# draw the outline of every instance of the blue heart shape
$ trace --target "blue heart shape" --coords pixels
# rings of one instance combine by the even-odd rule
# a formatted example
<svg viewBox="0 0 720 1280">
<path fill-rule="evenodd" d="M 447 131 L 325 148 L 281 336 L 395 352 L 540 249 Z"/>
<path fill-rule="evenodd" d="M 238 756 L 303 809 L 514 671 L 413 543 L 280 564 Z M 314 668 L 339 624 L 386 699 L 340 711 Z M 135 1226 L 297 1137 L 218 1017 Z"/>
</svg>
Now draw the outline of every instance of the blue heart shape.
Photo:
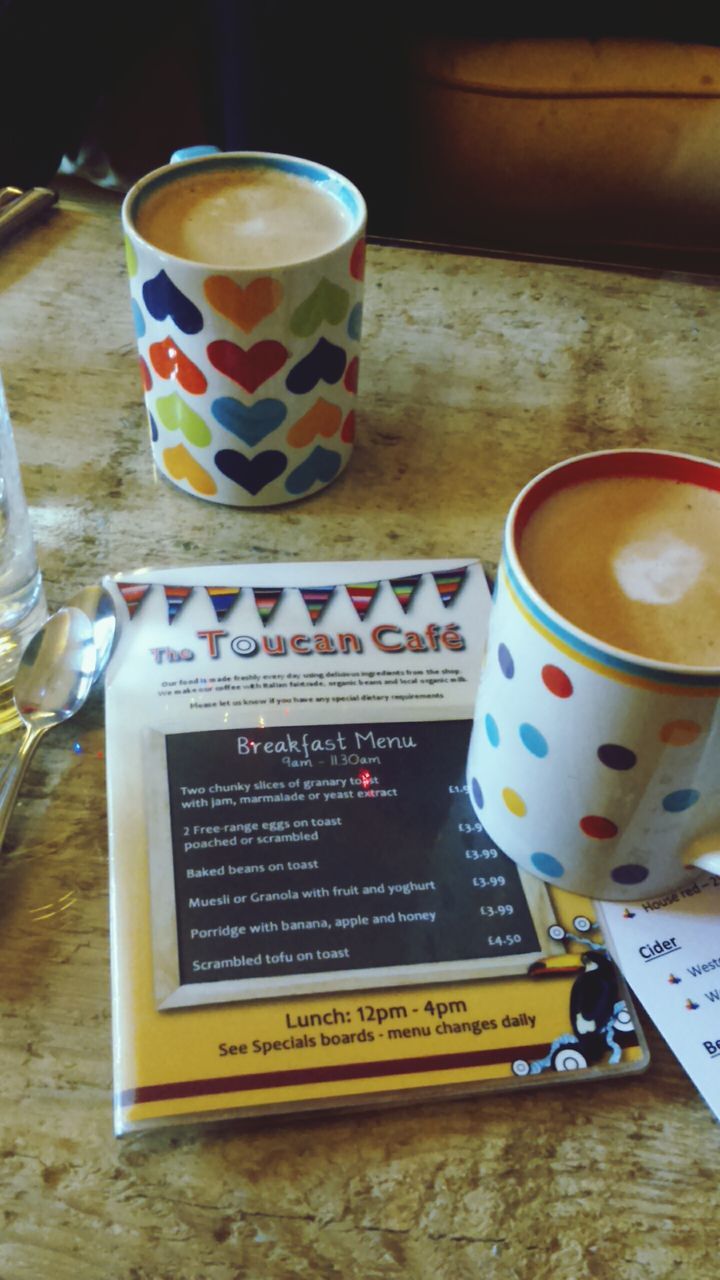
<svg viewBox="0 0 720 1280">
<path fill-rule="evenodd" d="M 221 473 L 254 496 L 284 471 L 287 465 L 287 459 L 284 453 L 274 450 L 264 451 L 252 458 L 248 458 L 237 450 L 228 449 L 219 451 L 215 456 L 215 463 Z"/>
<path fill-rule="evenodd" d="M 303 394 L 313 389 L 321 379 L 330 384 L 336 384 L 342 376 L 346 363 L 346 354 L 344 350 L 321 337 L 311 352 L 295 365 L 288 375 L 286 381 L 286 387 L 292 394 Z"/>
<path fill-rule="evenodd" d="M 251 407 L 232 397 L 220 397 L 213 401 L 211 408 L 214 416 L 220 424 L 250 447 L 257 445 L 283 422 L 287 415 L 287 408 L 281 400 L 268 398 L 257 402 Z"/>
<path fill-rule="evenodd" d="M 142 295 L 148 311 L 156 320 L 161 321 L 169 317 L 184 334 L 196 334 L 203 328 L 203 317 L 197 306 L 174 284 L 165 271 L 161 270 L 155 277 L 145 283 L 142 288 Z"/>
<path fill-rule="evenodd" d="M 141 309 L 135 299 L 131 299 L 131 305 L 134 328 L 138 338 L 142 338 L 145 334 L 146 330 L 145 320 Z"/>
<path fill-rule="evenodd" d="M 348 335 L 352 340 L 359 340 L 361 336 L 363 310 L 362 303 L 358 302 L 352 309 L 348 321 L 347 329 Z"/>
<path fill-rule="evenodd" d="M 340 454 L 317 446 L 313 451 L 286 479 L 285 487 L 288 492 L 294 496 L 298 496 L 308 491 L 314 483 L 319 482 L 328 483 L 334 478 L 341 466 L 342 458 Z"/>
<path fill-rule="evenodd" d="M 152 414 L 148 412 L 148 415 L 150 430 L 151 441 L 156 442 L 159 438 L 159 434 L 157 426 Z"/>
</svg>

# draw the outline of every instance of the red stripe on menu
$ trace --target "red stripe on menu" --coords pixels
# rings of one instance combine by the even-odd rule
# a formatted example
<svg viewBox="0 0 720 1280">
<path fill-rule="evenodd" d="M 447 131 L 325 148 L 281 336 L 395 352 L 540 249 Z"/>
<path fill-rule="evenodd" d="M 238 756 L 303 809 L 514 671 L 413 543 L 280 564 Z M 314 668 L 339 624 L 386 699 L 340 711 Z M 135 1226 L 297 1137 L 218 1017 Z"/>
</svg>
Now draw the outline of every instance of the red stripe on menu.
<svg viewBox="0 0 720 1280">
<path fill-rule="evenodd" d="M 535 1044 L 504 1049 L 441 1054 L 426 1058 L 419 1057 L 364 1063 L 339 1064 L 333 1067 L 322 1067 L 255 1073 L 235 1076 L 210 1078 L 144 1086 L 126 1090 L 119 1095 L 122 1106 L 186 1097 L 197 1097 L 270 1088 L 276 1089 L 299 1085 L 366 1078 L 372 1078 L 491 1065 L 528 1057 L 539 1058 L 546 1056 L 550 1049 L 550 1044 L 540 1045 Z"/>
</svg>

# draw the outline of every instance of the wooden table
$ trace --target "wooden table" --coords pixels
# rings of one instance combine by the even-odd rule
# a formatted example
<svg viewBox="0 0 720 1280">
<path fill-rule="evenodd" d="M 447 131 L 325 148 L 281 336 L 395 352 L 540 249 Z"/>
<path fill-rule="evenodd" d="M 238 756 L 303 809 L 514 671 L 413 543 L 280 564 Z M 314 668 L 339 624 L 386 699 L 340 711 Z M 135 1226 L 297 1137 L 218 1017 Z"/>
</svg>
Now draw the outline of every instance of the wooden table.
<svg viewBox="0 0 720 1280">
<path fill-rule="evenodd" d="M 31 768 L 0 865 L 0 1188 L 0 1280 L 219 1280 L 357 1276 L 563 1280 L 593 1278 L 709 1280 L 718 1274 L 720 1132 L 709 1111 L 651 1026 L 645 1023 L 654 1059 L 647 1075 L 622 1081 L 349 1114 L 112 1137 L 105 791 L 102 696 L 96 692 L 79 718 L 46 739 Z M 253 514 L 212 506 L 168 486 L 152 470 L 127 294 L 116 197 L 67 185 L 58 211 L 0 249 L 0 356 L 51 608 L 105 572 L 156 564 L 478 555 L 496 561 L 504 512 L 518 487 L 537 470 L 563 456 L 606 445 L 651 444 L 720 457 L 717 410 L 720 303 L 714 283 L 384 247 L 370 249 L 358 443 L 350 468 L 333 487 L 302 503 Z"/>
</svg>

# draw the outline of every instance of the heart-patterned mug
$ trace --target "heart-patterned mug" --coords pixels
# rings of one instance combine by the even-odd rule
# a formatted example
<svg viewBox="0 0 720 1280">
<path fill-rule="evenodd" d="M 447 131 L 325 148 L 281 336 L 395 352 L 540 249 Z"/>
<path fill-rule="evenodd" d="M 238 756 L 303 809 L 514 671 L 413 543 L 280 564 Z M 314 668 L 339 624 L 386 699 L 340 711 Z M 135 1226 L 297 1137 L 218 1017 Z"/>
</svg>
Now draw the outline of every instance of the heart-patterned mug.
<svg viewBox="0 0 720 1280">
<path fill-rule="evenodd" d="M 362 312 L 366 210 L 362 195 L 350 181 L 322 164 L 266 152 L 220 152 L 213 148 L 191 148 L 138 181 L 125 198 L 122 211 L 133 314 L 154 459 L 161 473 L 184 491 L 209 501 L 243 508 L 276 505 L 304 498 L 329 485 L 347 466 L 353 449 Z"/>
</svg>

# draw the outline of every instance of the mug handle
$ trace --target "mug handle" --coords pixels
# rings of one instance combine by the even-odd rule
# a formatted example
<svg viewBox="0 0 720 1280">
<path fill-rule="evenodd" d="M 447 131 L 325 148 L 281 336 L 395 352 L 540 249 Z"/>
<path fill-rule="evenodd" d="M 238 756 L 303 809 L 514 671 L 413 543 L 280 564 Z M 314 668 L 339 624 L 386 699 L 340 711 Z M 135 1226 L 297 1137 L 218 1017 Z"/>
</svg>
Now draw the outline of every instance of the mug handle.
<svg viewBox="0 0 720 1280">
<path fill-rule="evenodd" d="M 687 869 L 695 867 L 720 877 L 720 832 L 715 832 L 697 838 L 688 846 L 685 852 L 684 862 Z"/>
<path fill-rule="evenodd" d="M 198 144 L 193 146 L 179 149 L 173 152 L 170 158 L 170 163 L 173 164 L 182 161 L 213 154 L 220 154 L 220 148 L 213 145 Z"/>
</svg>

